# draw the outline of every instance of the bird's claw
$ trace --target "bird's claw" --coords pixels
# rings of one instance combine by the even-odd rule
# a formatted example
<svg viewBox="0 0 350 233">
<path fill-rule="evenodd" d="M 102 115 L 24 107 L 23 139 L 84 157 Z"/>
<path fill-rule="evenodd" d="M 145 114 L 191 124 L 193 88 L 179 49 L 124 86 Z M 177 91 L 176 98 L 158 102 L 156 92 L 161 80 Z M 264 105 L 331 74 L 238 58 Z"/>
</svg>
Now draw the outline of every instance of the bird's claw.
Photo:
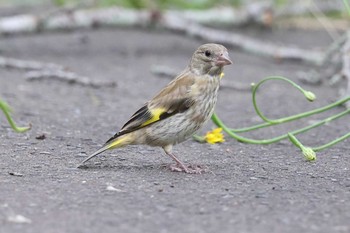
<svg viewBox="0 0 350 233">
<path fill-rule="evenodd" d="M 202 174 L 203 172 L 207 172 L 208 170 L 207 168 L 200 165 L 193 165 L 183 166 L 179 164 L 172 164 L 174 165 L 170 165 L 170 170 L 176 172 L 184 172 L 190 174 Z"/>
</svg>

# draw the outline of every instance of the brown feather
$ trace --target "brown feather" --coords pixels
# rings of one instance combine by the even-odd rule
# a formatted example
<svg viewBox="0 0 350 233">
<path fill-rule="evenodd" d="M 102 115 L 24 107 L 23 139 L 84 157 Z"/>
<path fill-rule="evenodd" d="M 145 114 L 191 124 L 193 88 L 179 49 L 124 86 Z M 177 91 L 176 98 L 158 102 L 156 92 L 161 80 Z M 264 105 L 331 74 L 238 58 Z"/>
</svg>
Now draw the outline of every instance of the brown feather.
<svg viewBox="0 0 350 233">
<path fill-rule="evenodd" d="M 191 73 L 188 69 L 187 69 L 171 82 L 164 88 L 153 98 L 137 111 L 133 114 L 126 124 L 122 128 L 122 129 L 107 141 L 106 144 L 120 136 L 150 125 L 174 115 L 186 111 L 194 102 L 190 95 L 191 88 L 195 81 L 195 75 Z M 150 120 L 153 116 L 151 113 L 153 109 L 158 109 L 156 108 L 164 109 L 164 113 L 161 114 L 158 120 L 151 123 L 147 125 L 142 125 L 146 122 Z"/>
</svg>

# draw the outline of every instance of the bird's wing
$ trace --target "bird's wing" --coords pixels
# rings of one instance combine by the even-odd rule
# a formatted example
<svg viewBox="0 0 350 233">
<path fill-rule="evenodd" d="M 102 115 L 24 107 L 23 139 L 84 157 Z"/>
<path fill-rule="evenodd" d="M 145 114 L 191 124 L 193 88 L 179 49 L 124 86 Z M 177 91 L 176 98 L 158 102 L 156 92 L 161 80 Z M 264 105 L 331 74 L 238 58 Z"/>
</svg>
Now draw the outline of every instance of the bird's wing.
<svg viewBox="0 0 350 233">
<path fill-rule="evenodd" d="M 147 126 L 154 123 L 165 119 L 178 113 L 186 111 L 194 102 L 190 94 L 192 85 L 195 83 L 195 75 L 189 72 L 190 71 L 186 71 L 181 74 L 175 79 L 171 82 L 163 89 L 151 100 L 142 107 L 132 115 L 128 122 L 123 126 L 121 130 L 110 139 L 105 143 L 107 143 L 122 135 L 139 129 Z"/>
</svg>

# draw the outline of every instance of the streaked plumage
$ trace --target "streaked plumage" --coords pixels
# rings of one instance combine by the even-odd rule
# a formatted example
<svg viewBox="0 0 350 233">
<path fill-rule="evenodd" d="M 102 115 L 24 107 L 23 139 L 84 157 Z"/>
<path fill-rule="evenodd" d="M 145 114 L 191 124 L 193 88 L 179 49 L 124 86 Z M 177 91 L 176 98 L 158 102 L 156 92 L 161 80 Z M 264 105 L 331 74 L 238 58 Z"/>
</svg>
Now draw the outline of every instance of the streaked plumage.
<svg viewBox="0 0 350 233">
<path fill-rule="evenodd" d="M 183 171 L 188 173 L 197 172 L 201 170 L 187 167 L 178 159 L 172 153 L 172 146 L 185 140 L 191 136 L 195 132 L 211 117 L 216 103 L 218 90 L 220 83 L 220 75 L 223 71 L 223 67 L 232 63 L 229 58 L 227 50 L 224 46 L 216 44 L 204 44 L 195 51 L 187 68 L 141 108 L 133 114 L 128 122 L 124 125 L 120 131 L 107 141 L 103 147 L 84 160 L 82 164 L 106 150 L 134 144 L 143 144 L 162 147 L 166 153 L 176 161 L 178 165 L 172 170 Z"/>
</svg>

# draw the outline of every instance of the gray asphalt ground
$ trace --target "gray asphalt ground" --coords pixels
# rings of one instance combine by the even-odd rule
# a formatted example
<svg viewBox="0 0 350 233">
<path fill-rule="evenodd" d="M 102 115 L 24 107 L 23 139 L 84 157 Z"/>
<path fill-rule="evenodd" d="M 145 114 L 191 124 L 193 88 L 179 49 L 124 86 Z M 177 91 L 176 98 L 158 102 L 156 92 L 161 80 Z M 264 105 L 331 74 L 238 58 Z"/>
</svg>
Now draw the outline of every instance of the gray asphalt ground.
<svg viewBox="0 0 350 233">
<path fill-rule="evenodd" d="M 180 71 L 184 68 L 193 52 L 199 45 L 208 41 L 199 41 L 179 35 L 153 31 L 105 29 L 67 33 L 53 33 L 1 38 L 0 55 L 60 64 L 79 74 L 101 81 L 117 81 L 117 86 L 96 89 L 52 80 L 27 82 L 22 71 L 0 69 L 0 96 L 13 107 L 15 120 L 22 125 L 32 122 L 33 128 L 28 133 L 16 134 L 9 128 L 4 116 L 0 114 L 0 233 L 123 232 L 253 232 L 326 232 L 350 232 L 350 167 L 349 140 L 318 153 L 316 162 L 307 162 L 299 151 L 287 141 L 269 145 L 252 145 L 240 143 L 227 137 L 225 143 L 218 145 L 200 144 L 191 140 L 177 146 L 174 151 L 183 161 L 208 167 L 211 172 L 200 174 L 188 174 L 172 172 L 166 167 L 173 162 L 161 149 L 142 146 L 133 146 L 105 153 L 91 161 L 86 169 L 77 169 L 76 165 L 110 138 L 143 103 L 169 82 L 169 79 L 157 77 L 149 71 L 152 65 L 164 65 Z M 336 100 L 340 86 L 303 86 L 314 92 L 318 98 L 314 103 L 309 103 L 295 90 L 281 82 L 275 82 L 263 86 L 258 98 L 264 112 L 271 117 L 283 116 L 323 106 Z M 298 71 L 308 71 L 311 66 L 295 62 L 281 62 L 228 48 L 234 64 L 226 69 L 224 80 L 226 84 L 240 83 L 247 86 L 269 75 L 282 75 L 295 80 Z M 253 109 L 249 92 L 222 88 L 216 111 L 226 124 L 234 128 L 252 125 L 260 122 Z M 294 45 L 305 48 L 325 48 L 331 41 L 325 32 L 262 30 L 258 29 L 244 32 L 263 40 Z M 306 145 L 313 146 L 320 145 L 350 131 L 349 116 L 298 137 Z M 262 130 L 243 135 L 255 138 L 270 138 L 343 110 L 338 108 L 330 112 L 297 122 Z M 210 122 L 199 134 L 203 134 L 214 127 Z M 25 223 L 18 223 L 18 215 L 25 217 Z M 43 141 L 35 138 L 43 134 L 47 137 Z"/>
</svg>

